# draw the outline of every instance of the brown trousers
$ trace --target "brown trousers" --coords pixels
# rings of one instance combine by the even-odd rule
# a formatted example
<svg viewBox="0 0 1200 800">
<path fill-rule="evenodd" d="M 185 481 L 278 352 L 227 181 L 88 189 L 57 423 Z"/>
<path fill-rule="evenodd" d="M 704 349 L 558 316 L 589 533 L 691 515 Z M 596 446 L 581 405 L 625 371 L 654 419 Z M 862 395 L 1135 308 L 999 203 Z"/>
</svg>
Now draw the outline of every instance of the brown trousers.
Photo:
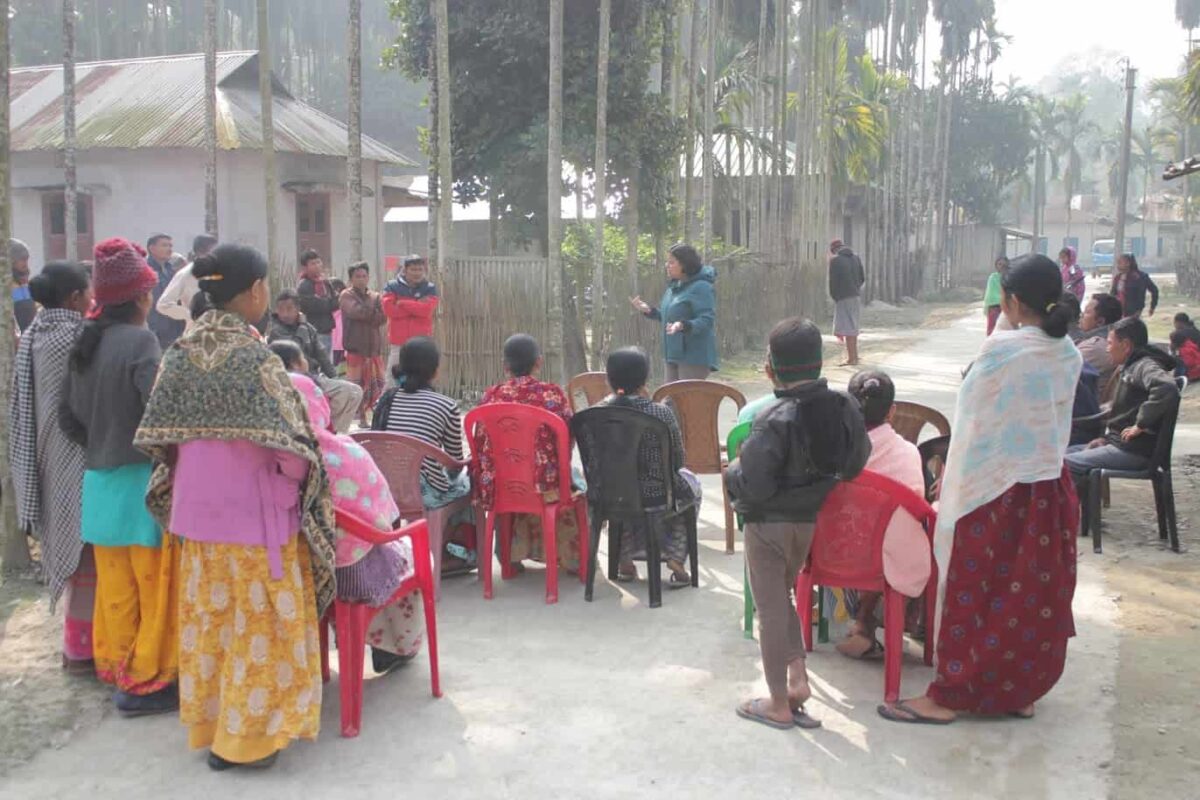
<svg viewBox="0 0 1200 800">
<path fill-rule="evenodd" d="M 666 362 L 666 383 L 674 382 L 684 380 L 707 380 L 711 371 L 707 366 L 682 364 L 671 362 Z"/>
<path fill-rule="evenodd" d="M 760 618 L 760 646 L 764 673 L 772 699 L 779 700 L 787 697 L 788 665 L 806 656 L 801 627 L 791 598 L 798 573 L 807 559 L 815 527 L 814 523 L 784 522 L 747 523 L 745 527 L 745 554 L 754 601 Z"/>
</svg>

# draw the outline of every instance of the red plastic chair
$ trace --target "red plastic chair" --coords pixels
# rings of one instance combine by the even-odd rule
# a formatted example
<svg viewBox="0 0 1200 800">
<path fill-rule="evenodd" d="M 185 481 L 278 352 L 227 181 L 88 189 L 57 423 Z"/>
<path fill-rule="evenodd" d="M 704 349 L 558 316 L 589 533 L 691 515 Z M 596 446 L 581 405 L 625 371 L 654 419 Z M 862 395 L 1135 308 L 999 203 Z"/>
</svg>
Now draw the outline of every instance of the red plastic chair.
<svg viewBox="0 0 1200 800">
<path fill-rule="evenodd" d="M 362 431 L 351 435 L 371 456 L 384 475 L 403 520 L 408 522 L 423 519 L 428 523 L 429 541 L 433 559 L 434 598 L 440 601 L 441 568 L 446 530 L 449 522 L 460 510 L 470 507 L 472 501 L 469 495 L 437 509 L 425 509 L 421 496 L 420 471 L 423 460 L 427 458 L 451 471 L 469 466 L 469 462 L 454 460 L 443 450 L 416 437 L 392 432 Z"/>
<path fill-rule="evenodd" d="M 557 603 L 558 597 L 557 516 L 563 512 L 574 511 L 578 527 L 580 558 L 580 580 L 587 580 L 583 565 L 588 564 L 588 520 L 586 494 L 573 492 L 571 485 L 571 441 L 567 424 L 559 417 L 544 409 L 519 403 L 499 403 L 476 407 L 465 416 L 464 425 L 468 440 L 474 442 L 478 428 L 488 436 L 495 467 L 495 496 L 492 508 L 476 517 L 479 563 L 486 600 L 493 597 L 492 569 L 495 526 L 499 524 L 502 578 L 508 579 L 516 575 L 510 564 L 514 514 L 534 514 L 541 518 L 546 568 L 546 604 Z M 535 452 L 537 432 L 543 424 L 551 430 L 556 440 L 559 466 L 559 501 L 548 504 L 537 489 Z M 477 470 L 479 454 L 473 453 Z"/>
<path fill-rule="evenodd" d="M 322 679 L 327 683 L 330 679 L 328 643 L 328 626 L 332 614 L 337 636 L 342 737 L 355 738 L 361 730 L 366 639 L 367 630 L 371 620 L 379 610 L 418 590 L 422 595 L 426 625 L 426 636 L 431 676 L 432 694 L 436 699 L 442 696 L 439 672 L 435 605 L 430 561 L 422 556 L 428 549 L 427 523 L 422 520 L 389 533 L 380 530 L 357 516 L 338 510 L 336 514 L 337 525 L 344 531 L 376 546 L 407 538 L 411 540 L 415 563 L 415 574 L 403 582 L 385 604 L 379 608 L 335 599 L 333 610 L 325 615 L 319 624 Z"/>
<path fill-rule="evenodd" d="M 865 471 L 852 481 L 838 484 L 827 497 L 818 515 L 808 562 L 797 578 L 795 594 L 806 650 L 813 650 L 812 617 L 812 590 L 814 586 L 829 586 L 884 593 L 885 613 L 885 702 L 895 702 L 899 696 L 903 643 L 905 597 L 886 583 L 883 568 L 883 546 L 884 534 L 895 511 L 901 507 L 924 525 L 930 544 L 931 576 L 925 590 L 925 623 L 924 660 L 927 665 L 932 665 L 937 583 L 937 565 L 932 553 L 932 540 L 937 514 L 930 505 L 904 485 L 876 473 Z"/>
</svg>

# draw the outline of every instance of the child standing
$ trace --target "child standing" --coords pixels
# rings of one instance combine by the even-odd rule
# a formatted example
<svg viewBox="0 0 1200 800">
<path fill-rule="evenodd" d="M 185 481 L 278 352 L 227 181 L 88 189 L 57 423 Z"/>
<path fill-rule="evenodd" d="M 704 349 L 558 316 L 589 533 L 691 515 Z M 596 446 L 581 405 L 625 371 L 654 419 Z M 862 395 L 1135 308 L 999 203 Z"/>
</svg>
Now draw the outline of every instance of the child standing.
<svg viewBox="0 0 1200 800">
<path fill-rule="evenodd" d="M 431 337 L 433 333 L 433 318 L 439 303 L 437 287 L 427 279 L 427 261 L 424 256 L 410 255 L 405 258 L 396 278 L 385 286 L 381 307 L 388 318 L 389 359 L 388 366 L 393 367 L 399 364 L 401 347 L 410 339 L 416 337 Z"/>
<path fill-rule="evenodd" d="M 152 468 L 151 458 L 135 447 L 134 436 L 151 392 L 162 354 L 157 335 L 146 326 L 159 278 L 146 262 L 144 249 L 121 238 L 112 238 L 95 247 L 94 297 L 100 311 L 87 322 L 71 353 L 59 420 L 64 434 L 85 449 L 81 507 L 81 538 L 93 546 L 97 573 L 93 647 L 97 677 L 117 688 L 113 701 L 124 716 L 170 712 L 179 706 L 175 686 L 177 676 L 176 593 L 177 547 L 146 510 L 144 499 Z"/>
<path fill-rule="evenodd" d="M 745 522 L 746 558 L 753 597 L 760 616 L 760 645 L 769 698 L 751 700 L 737 706 L 739 716 L 776 728 L 817 727 L 821 724 L 805 714 L 804 703 L 812 696 L 806 671 L 803 638 L 790 594 L 798 573 L 806 561 L 818 511 L 829 491 L 841 480 L 849 480 L 861 473 L 871 449 L 860 410 L 851 398 L 831 390 L 821 377 L 822 339 L 819 329 L 807 319 L 791 318 L 778 323 L 770 334 L 767 373 L 775 385 L 779 402 L 762 411 L 725 477 L 729 493 Z"/>
<path fill-rule="evenodd" d="M 984 313 L 987 320 L 987 335 L 990 336 L 994 330 L 1001 313 L 1001 281 L 1009 266 L 1009 259 L 1005 256 L 1001 256 L 995 261 L 994 270 L 989 276 L 984 298 Z"/>
<path fill-rule="evenodd" d="M 269 300 L 266 259 L 250 247 L 226 243 L 195 263 L 194 274 L 213 308 L 200 315 L 191 329 L 168 351 L 136 441 L 157 463 L 145 503 L 182 540 L 179 609 L 180 714 L 192 748 L 211 748 L 207 764 L 216 771 L 243 766 L 269 766 L 294 738 L 317 738 L 322 688 L 317 624 L 334 598 L 335 520 L 327 483 L 303 401 L 282 365 L 250 325 L 264 315 Z"/>
</svg>

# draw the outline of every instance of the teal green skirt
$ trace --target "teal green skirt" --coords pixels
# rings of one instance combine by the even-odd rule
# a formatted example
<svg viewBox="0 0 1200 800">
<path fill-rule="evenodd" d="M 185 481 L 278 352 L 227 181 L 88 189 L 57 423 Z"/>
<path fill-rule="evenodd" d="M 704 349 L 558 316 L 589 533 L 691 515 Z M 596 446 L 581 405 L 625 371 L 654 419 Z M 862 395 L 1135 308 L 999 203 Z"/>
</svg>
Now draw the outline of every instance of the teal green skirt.
<svg viewBox="0 0 1200 800">
<path fill-rule="evenodd" d="M 160 547 L 162 531 L 145 506 L 145 495 L 153 467 L 149 461 L 108 469 L 86 470 L 83 477 L 82 496 L 81 534 L 83 541 L 89 544 L 112 547 L 131 546 Z"/>
</svg>

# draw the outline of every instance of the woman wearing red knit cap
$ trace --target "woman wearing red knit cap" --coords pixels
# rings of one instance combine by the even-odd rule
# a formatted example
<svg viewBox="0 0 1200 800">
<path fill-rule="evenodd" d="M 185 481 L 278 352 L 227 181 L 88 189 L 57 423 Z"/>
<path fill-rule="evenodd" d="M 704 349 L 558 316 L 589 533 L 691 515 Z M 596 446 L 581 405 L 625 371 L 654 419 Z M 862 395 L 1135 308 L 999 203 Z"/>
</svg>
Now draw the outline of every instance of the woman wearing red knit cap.
<svg viewBox="0 0 1200 800">
<path fill-rule="evenodd" d="M 97 577 L 92 649 L 98 678 L 117 687 L 113 702 L 124 716 L 137 716 L 178 709 L 176 591 L 178 546 L 163 532 L 147 510 L 144 500 L 153 465 L 148 455 L 134 447 L 133 440 L 156 377 L 162 353 L 156 336 L 146 325 L 158 279 L 146 262 L 144 249 L 123 239 L 114 237 L 95 246 L 93 280 L 96 306 L 71 354 L 60 417 L 62 431 L 85 449 L 85 469 L 82 488 L 81 537 L 94 548 Z"/>
</svg>

